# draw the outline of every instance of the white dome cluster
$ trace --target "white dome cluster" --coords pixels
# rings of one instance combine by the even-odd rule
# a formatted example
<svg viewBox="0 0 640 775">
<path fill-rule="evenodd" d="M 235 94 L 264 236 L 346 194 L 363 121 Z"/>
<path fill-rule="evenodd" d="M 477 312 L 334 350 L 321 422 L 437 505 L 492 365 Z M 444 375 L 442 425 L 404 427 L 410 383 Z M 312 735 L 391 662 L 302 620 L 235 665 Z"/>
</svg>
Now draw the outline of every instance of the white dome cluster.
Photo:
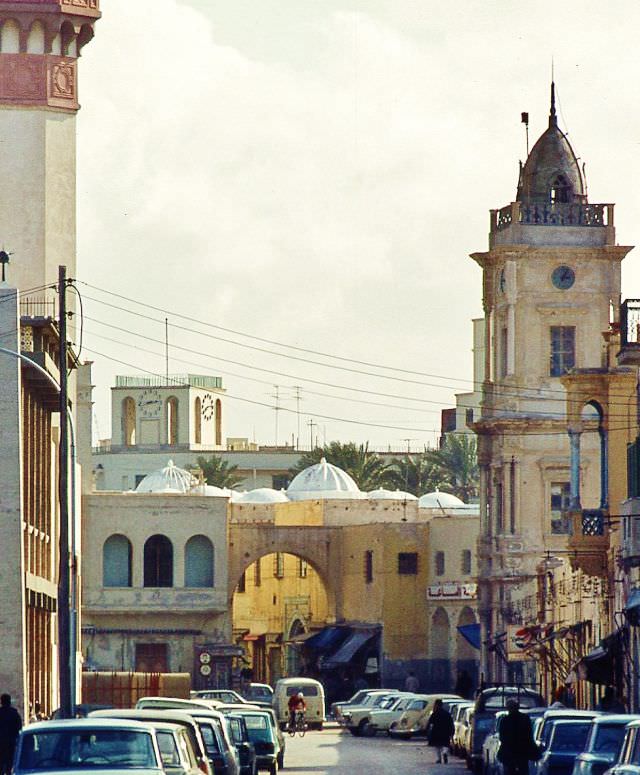
<svg viewBox="0 0 640 775">
<path fill-rule="evenodd" d="M 322 458 L 319 463 L 311 466 L 297 474 L 287 489 L 287 495 L 290 500 L 297 501 L 320 499 L 362 499 L 367 496 L 360 491 L 356 483 L 348 473 Z"/>
<path fill-rule="evenodd" d="M 194 486 L 198 485 L 198 481 L 195 476 L 189 472 L 176 466 L 173 462 L 173 460 L 169 460 L 167 466 L 151 473 L 144 477 L 136 488 L 135 492 L 139 493 L 174 494 L 182 494 L 190 492 Z"/>
</svg>

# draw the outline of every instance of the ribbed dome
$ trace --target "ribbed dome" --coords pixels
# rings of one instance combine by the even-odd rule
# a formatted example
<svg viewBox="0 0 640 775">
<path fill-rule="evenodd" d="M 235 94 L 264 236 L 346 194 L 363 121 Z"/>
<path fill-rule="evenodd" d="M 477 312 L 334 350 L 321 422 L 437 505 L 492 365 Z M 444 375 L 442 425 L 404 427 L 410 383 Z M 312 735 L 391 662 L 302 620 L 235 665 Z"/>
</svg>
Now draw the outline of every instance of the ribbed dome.
<svg viewBox="0 0 640 775">
<path fill-rule="evenodd" d="M 258 488 L 237 495 L 231 498 L 234 503 L 284 503 L 290 501 L 284 491 L 267 488 Z"/>
<path fill-rule="evenodd" d="M 372 500 L 417 500 L 416 496 L 410 493 L 398 490 L 392 491 L 380 488 L 367 493 L 367 497 Z"/>
<path fill-rule="evenodd" d="M 135 491 L 139 493 L 187 493 L 191 491 L 194 486 L 198 484 L 198 480 L 189 472 L 176 466 L 171 459 L 169 460 L 167 466 L 148 475 L 140 482 Z"/>
<path fill-rule="evenodd" d="M 343 470 L 327 462 L 323 457 L 319 463 L 309 467 L 296 475 L 287 489 L 286 494 L 290 500 L 330 499 L 345 498 L 358 499 L 366 497 L 359 489 L 354 480 Z"/>
<path fill-rule="evenodd" d="M 437 490 L 419 497 L 419 508 L 461 509 L 466 507 L 463 501 L 456 496 L 452 494 Z"/>
<path fill-rule="evenodd" d="M 548 128 L 541 136 L 533 147 L 525 164 L 521 171 L 516 200 L 525 203 L 573 203 L 586 201 L 583 179 L 576 156 L 566 136 L 558 127 L 555 109 L 555 89 L 552 83 L 551 102 L 551 109 Z"/>
</svg>

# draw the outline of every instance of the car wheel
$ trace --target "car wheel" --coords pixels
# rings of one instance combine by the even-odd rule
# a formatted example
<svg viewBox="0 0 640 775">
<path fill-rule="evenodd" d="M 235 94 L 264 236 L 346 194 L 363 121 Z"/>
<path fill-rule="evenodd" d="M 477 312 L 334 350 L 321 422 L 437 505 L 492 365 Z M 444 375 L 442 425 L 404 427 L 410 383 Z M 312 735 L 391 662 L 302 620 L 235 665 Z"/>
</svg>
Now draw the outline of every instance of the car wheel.
<svg viewBox="0 0 640 775">
<path fill-rule="evenodd" d="M 360 737 L 361 736 L 361 732 L 360 728 L 349 728 L 349 732 L 354 736 L 356 737 Z"/>
<path fill-rule="evenodd" d="M 376 733 L 376 728 L 368 722 L 364 722 L 362 733 L 365 737 L 375 737 Z"/>
</svg>

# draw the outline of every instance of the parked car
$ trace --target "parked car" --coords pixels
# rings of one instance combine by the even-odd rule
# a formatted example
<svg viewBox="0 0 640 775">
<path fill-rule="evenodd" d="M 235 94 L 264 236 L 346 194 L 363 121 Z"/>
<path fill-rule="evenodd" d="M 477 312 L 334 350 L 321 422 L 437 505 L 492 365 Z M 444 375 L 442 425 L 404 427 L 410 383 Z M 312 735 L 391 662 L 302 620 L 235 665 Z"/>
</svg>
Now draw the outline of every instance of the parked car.
<svg viewBox="0 0 640 775">
<path fill-rule="evenodd" d="M 191 692 L 191 699 L 196 700 L 200 699 L 213 700 L 224 703 L 244 703 L 248 701 L 235 691 L 228 689 L 209 689 Z"/>
<path fill-rule="evenodd" d="M 196 755 L 186 729 L 180 725 L 166 722 L 153 722 L 151 725 L 155 731 L 163 767 L 167 775 L 201 775 L 198 764 Z"/>
<path fill-rule="evenodd" d="M 242 690 L 242 695 L 244 699 L 252 703 L 271 706 L 273 702 L 274 691 L 271 686 L 261 683 L 250 683 L 247 688 Z"/>
<path fill-rule="evenodd" d="M 494 718 L 494 722 L 491 733 L 487 735 L 483 744 L 483 765 L 482 770 L 485 775 L 502 775 L 503 771 L 503 766 L 498 757 L 498 752 L 500 748 L 499 725 L 503 718 L 507 715 L 507 711 L 499 711 Z M 535 728 L 536 721 L 541 718 L 546 709 L 542 708 L 533 708 L 520 711 L 530 718 Z"/>
<path fill-rule="evenodd" d="M 549 740 L 545 748 L 537 767 L 537 775 L 571 775 L 576 757 L 581 753 L 586 745 L 592 721 L 584 719 L 567 719 L 557 720 L 553 724 Z"/>
<path fill-rule="evenodd" d="M 284 766 L 284 759 L 286 747 L 286 738 L 280 725 L 277 720 L 274 709 L 270 707 L 268 708 L 253 704 L 242 704 L 238 703 L 233 705 L 225 705 L 219 706 L 218 710 L 224 714 L 233 714 L 249 710 L 259 710 L 268 714 L 275 734 L 278 740 L 279 745 L 278 766 L 281 770 Z"/>
<path fill-rule="evenodd" d="M 355 705 L 361 704 L 364 699 L 372 692 L 376 690 L 370 689 L 360 689 L 349 699 L 344 701 L 333 702 L 330 707 L 330 715 L 338 721 L 343 707 L 350 704 Z"/>
<path fill-rule="evenodd" d="M 291 677 L 278 680 L 274 690 L 273 705 L 278 723 L 284 728 L 288 724 L 289 717 L 288 702 L 291 697 L 299 692 L 303 693 L 306 706 L 306 720 L 309 728 L 321 730 L 326 720 L 324 690 L 321 683 L 313 679 L 305 677 Z"/>
<path fill-rule="evenodd" d="M 339 724 L 344 724 L 344 715 L 345 711 L 353 707 L 371 707 L 376 699 L 381 696 L 393 693 L 400 694 L 399 690 L 393 689 L 368 689 L 358 691 L 347 701 L 336 702 L 331 705 L 331 713 Z"/>
<path fill-rule="evenodd" d="M 394 697 L 390 705 L 385 708 L 372 709 L 369 714 L 368 723 L 363 731 L 363 735 L 373 736 L 379 732 L 387 732 L 395 726 L 408 706 L 409 702 L 416 696 L 412 694 L 401 694 Z"/>
<path fill-rule="evenodd" d="M 404 695 L 394 692 L 395 693 L 377 695 L 375 699 L 370 705 L 360 706 L 351 706 L 343 711 L 343 722 L 345 727 L 355 736 L 361 736 L 364 734 L 375 734 L 375 729 L 371 730 L 368 729 L 370 723 L 371 715 L 377 711 L 385 711 L 395 705 Z"/>
<path fill-rule="evenodd" d="M 462 699 L 459 695 L 451 694 L 419 694 L 414 697 L 405 710 L 394 728 L 389 730 L 390 735 L 402 739 L 409 739 L 413 736 L 425 733 L 427 724 L 436 699 Z"/>
<path fill-rule="evenodd" d="M 236 748 L 239 763 L 240 775 L 256 775 L 257 771 L 257 764 L 255 748 L 248 734 L 245 719 L 240 715 L 228 714 L 226 719 L 231 739 Z"/>
<path fill-rule="evenodd" d="M 189 712 L 199 726 L 206 748 L 208 758 L 216 774 L 230 775 L 234 771 L 241 773 L 241 763 L 239 753 L 231 737 L 226 717 L 218 711 L 204 710 L 198 710 L 193 713 Z"/>
<path fill-rule="evenodd" d="M 89 715 L 88 719 L 110 719 L 133 720 L 143 722 L 166 722 L 179 723 L 186 728 L 198 761 L 198 766 L 205 775 L 226 775 L 222 769 L 214 771 L 209 759 L 200 727 L 192 716 L 180 709 L 110 709 L 93 711 Z"/>
<path fill-rule="evenodd" d="M 464 756 L 462 742 L 465 715 L 468 710 L 473 708 L 473 703 L 468 701 L 457 705 L 453 715 L 454 725 L 454 733 L 452 750 L 455 755 Z"/>
<path fill-rule="evenodd" d="M 278 770 L 278 761 L 280 753 L 280 748 L 278 738 L 268 712 L 261 710 L 257 711 L 249 710 L 240 710 L 235 715 L 243 715 L 249 737 L 255 748 L 257 769 L 265 769 L 272 775 L 276 775 Z"/>
<path fill-rule="evenodd" d="M 573 775 L 601 775 L 617 761 L 624 739 L 627 725 L 634 720 L 638 720 L 638 716 L 627 714 L 607 714 L 593 719 L 588 740 L 583 752 L 575 760 L 573 771 Z"/>
<path fill-rule="evenodd" d="M 636 720 L 631 722 L 627 725 L 621 749 L 615 764 L 606 771 L 605 775 L 640 775 L 640 720 Z"/>
<path fill-rule="evenodd" d="M 154 696 L 140 698 L 135 705 L 135 709 L 184 709 L 189 710 L 195 708 L 208 709 L 213 709 L 220 703 L 215 700 L 203 699 L 189 699 Z"/>
<path fill-rule="evenodd" d="M 156 734 L 150 726 L 132 721 L 88 718 L 84 719 L 45 721 L 31 724 L 22 730 L 17 745 L 13 770 L 15 774 L 56 772 L 68 770 L 81 774 L 109 770 L 122 773 L 130 770 L 141 775 L 163 775 L 164 771 Z"/>
<path fill-rule="evenodd" d="M 564 720 L 591 720 L 601 715 L 599 711 L 564 708 L 565 709 L 550 709 L 546 710 L 535 730 L 534 738 L 536 743 L 544 747 L 548 744 L 553 726 L 557 721 Z"/>
<path fill-rule="evenodd" d="M 483 766 L 483 746 L 486 736 L 491 733 L 494 724 L 493 717 L 500 711 L 505 709 L 507 701 L 511 699 L 517 699 L 521 709 L 530 709 L 536 707 L 543 707 L 547 704 L 542 696 L 531 689 L 515 685 L 517 686 L 502 686 L 486 688 L 480 692 L 476 699 L 465 744 L 467 767 L 475 772 L 480 772 Z"/>
</svg>

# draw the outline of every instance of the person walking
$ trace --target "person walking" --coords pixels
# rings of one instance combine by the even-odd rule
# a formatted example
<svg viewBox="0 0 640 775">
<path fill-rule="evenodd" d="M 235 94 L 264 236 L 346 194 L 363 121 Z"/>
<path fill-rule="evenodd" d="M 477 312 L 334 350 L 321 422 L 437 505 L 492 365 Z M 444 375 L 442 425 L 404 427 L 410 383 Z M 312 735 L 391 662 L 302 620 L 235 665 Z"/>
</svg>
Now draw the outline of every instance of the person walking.
<svg viewBox="0 0 640 775">
<path fill-rule="evenodd" d="M 507 715 L 501 719 L 499 726 L 500 747 L 498 753 L 499 760 L 503 765 L 505 775 L 528 775 L 529 761 L 536 761 L 539 757 L 538 750 L 533 737 L 532 725 L 529 717 L 519 710 L 519 702 L 515 699 L 509 699 L 506 704 Z"/>
<path fill-rule="evenodd" d="M 427 739 L 429 746 L 436 749 L 437 756 L 436 763 L 448 763 L 449 746 L 454 733 L 454 725 L 453 720 L 449 712 L 445 710 L 441 699 L 435 699 L 434 706 L 426 728 Z"/>
<path fill-rule="evenodd" d="M 418 690 L 420 685 L 418 679 L 413 671 L 410 671 L 407 676 L 404 683 L 404 687 L 406 692 L 416 693 Z"/>
<path fill-rule="evenodd" d="M 0 695 L 0 775 L 10 775 L 13 765 L 13 761 L 17 738 L 22 727 L 22 720 L 18 712 L 11 704 L 11 696 L 7 693 Z"/>
</svg>

